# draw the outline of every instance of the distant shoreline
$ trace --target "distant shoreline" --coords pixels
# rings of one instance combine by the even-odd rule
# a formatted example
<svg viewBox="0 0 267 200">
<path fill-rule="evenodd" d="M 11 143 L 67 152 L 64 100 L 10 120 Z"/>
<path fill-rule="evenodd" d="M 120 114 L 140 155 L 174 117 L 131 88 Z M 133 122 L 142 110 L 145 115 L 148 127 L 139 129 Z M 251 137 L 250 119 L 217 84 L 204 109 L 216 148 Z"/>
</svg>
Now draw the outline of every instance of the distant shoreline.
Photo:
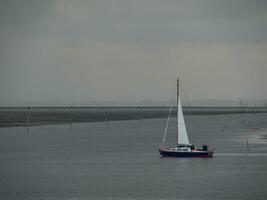
<svg viewBox="0 0 267 200">
<path fill-rule="evenodd" d="M 152 106 L 154 107 L 29 107 L 0 107 L 0 127 L 28 126 L 28 124 L 31 126 L 41 125 L 56 124 L 61 124 L 89 122 L 114 121 L 119 120 L 136 120 L 158 118 L 163 118 L 167 117 L 170 107 L 163 107 L 165 106 L 158 107 Z M 263 113 L 267 113 L 267 107 L 183 107 L 184 114 L 189 115 L 211 115 L 234 114 Z M 174 106 L 172 114 L 174 116 L 176 115 L 174 111 L 176 109 Z"/>
</svg>

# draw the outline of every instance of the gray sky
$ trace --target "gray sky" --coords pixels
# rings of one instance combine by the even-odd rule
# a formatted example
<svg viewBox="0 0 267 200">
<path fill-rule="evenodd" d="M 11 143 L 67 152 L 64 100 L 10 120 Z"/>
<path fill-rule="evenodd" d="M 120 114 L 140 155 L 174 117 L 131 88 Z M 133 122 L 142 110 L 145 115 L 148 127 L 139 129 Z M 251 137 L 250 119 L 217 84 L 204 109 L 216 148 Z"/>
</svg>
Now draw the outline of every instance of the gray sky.
<svg viewBox="0 0 267 200">
<path fill-rule="evenodd" d="M 219 99 L 267 99 L 267 0 L 133 0 L 13 0 L 2 0 L 0 4 L 0 105 L 43 105 L 86 104 L 91 101 L 139 101 L 143 100 L 162 101 L 169 101 L 174 91 L 175 80 L 178 75 L 182 82 L 182 86 L 190 100 Z"/>
</svg>

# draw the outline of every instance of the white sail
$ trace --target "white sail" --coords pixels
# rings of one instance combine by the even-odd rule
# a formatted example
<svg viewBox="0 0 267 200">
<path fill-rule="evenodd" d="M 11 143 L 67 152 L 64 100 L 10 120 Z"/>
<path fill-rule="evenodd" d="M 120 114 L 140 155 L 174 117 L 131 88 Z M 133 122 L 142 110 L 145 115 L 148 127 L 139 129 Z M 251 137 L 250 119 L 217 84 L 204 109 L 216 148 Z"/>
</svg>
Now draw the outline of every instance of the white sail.
<svg viewBox="0 0 267 200">
<path fill-rule="evenodd" d="M 178 140 L 179 144 L 190 144 L 189 141 L 188 137 L 185 123 L 182 109 L 180 98 L 179 97 L 178 104 L 178 110 L 177 114 L 178 120 Z"/>
</svg>

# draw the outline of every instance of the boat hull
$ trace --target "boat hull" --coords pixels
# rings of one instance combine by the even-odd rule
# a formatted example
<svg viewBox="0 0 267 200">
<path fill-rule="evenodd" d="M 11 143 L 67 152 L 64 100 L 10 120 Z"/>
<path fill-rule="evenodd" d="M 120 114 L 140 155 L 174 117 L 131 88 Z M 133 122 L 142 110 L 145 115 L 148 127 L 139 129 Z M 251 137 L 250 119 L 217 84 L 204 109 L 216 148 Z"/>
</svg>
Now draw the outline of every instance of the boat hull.
<svg viewBox="0 0 267 200">
<path fill-rule="evenodd" d="M 167 157 L 193 157 L 204 158 L 208 158 L 213 156 L 213 151 L 198 151 L 184 152 L 168 151 L 159 149 L 159 152 L 162 156 Z"/>
</svg>

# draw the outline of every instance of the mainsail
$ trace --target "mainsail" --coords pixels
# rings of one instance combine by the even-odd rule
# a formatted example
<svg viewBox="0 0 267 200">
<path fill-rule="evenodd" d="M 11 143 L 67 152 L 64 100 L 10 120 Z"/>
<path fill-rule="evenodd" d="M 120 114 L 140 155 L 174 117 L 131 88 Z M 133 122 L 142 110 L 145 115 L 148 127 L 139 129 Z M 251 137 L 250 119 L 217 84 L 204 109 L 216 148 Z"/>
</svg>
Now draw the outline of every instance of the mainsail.
<svg viewBox="0 0 267 200">
<path fill-rule="evenodd" d="M 178 101 L 178 110 L 177 114 L 178 120 L 178 143 L 181 144 L 190 144 L 189 141 L 188 137 L 185 123 L 183 114 L 180 98 L 179 96 Z"/>
</svg>

